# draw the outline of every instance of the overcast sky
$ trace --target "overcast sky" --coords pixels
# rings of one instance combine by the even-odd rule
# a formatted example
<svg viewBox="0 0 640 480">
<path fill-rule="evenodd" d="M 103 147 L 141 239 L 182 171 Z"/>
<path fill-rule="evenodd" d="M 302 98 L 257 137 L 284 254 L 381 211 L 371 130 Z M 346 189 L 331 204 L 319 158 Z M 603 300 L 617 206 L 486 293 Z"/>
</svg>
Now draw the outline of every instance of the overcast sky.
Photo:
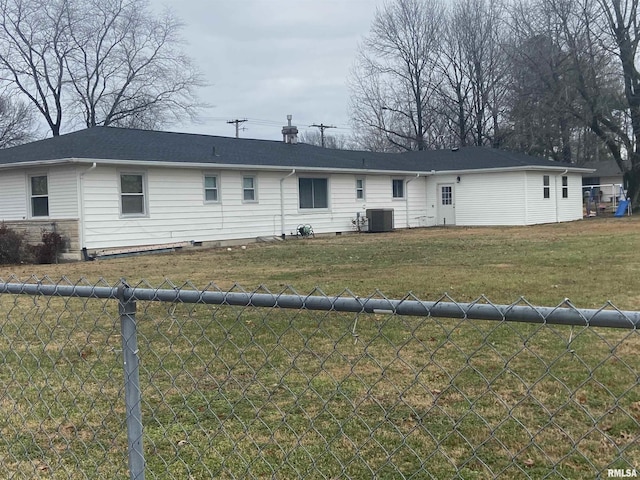
<svg viewBox="0 0 640 480">
<path fill-rule="evenodd" d="M 204 119 L 201 125 L 186 124 L 170 126 L 170 130 L 228 136 L 235 136 L 235 127 L 226 121 L 247 118 L 241 126 L 240 137 L 282 140 L 281 129 L 287 122 L 286 117 L 289 113 L 301 132 L 314 129 L 308 126 L 315 124 L 336 125 L 336 129 L 327 130 L 326 134 L 350 134 L 348 110 L 349 94 L 346 81 L 355 59 L 357 45 L 368 32 L 377 6 L 384 4 L 381 0 L 150 0 L 153 9 L 168 6 L 185 24 L 183 35 L 187 43 L 185 48 L 203 73 L 210 86 L 200 89 L 200 99 L 213 106 L 204 112 Z"/>
</svg>

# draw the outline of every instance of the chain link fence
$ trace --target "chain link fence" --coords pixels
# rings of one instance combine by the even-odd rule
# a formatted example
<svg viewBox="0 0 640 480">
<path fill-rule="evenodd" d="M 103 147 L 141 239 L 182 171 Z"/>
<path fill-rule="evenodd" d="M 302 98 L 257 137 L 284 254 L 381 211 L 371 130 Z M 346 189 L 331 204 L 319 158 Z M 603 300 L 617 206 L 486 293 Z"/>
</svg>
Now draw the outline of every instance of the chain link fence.
<svg viewBox="0 0 640 480">
<path fill-rule="evenodd" d="M 348 292 L 334 298 L 317 291 L 303 296 L 289 288 L 281 292 L 231 290 L 166 283 L 161 286 L 34 280 L 0 282 L 0 409 L 0 446 L 1 478 L 22 479 L 148 478 L 175 479 L 229 478 L 381 479 L 590 478 L 633 475 L 640 464 L 639 312 L 623 312 L 607 302 L 600 310 L 580 310 L 567 301 L 555 307 L 531 306 L 524 298 L 511 305 L 494 305 L 486 298 L 461 304 L 446 296 L 429 302 L 410 296 L 393 301 L 378 293 L 364 299 Z"/>
</svg>

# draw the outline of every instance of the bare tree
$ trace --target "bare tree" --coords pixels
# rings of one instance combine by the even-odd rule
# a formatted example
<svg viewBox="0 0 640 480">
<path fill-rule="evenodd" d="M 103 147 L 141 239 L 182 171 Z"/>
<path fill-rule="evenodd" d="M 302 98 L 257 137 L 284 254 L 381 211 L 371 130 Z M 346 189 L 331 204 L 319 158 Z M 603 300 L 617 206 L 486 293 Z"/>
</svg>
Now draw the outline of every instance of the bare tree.
<svg viewBox="0 0 640 480">
<path fill-rule="evenodd" d="M 539 0 L 518 8 L 519 14 L 515 16 L 515 30 L 526 32 L 532 38 L 536 36 L 544 37 L 557 53 L 537 56 L 553 60 L 556 65 L 536 69 L 539 84 L 547 86 L 546 94 L 556 110 L 568 112 L 579 125 L 572 131 L 566 126 L 559 125 L 559 131 L 565 136 L 565 127 L 573 138 L 579 128 L 588 128 L 602 143 L 625 174 L 628 192 L 635 206 L 639 203 L 640 187 L 640 74 L 636 68 L 638 43 L 640 39 L 637 10 L 639 0 Z M 529 65 L 540 65 L 540 60 L 535 60 Z M 531 50 L 520 48 L 525 53 Z M 566 136 L 561 142 L 566 145 Z"/>
<path fill-rule="evenodd" d="M 595 125 L 592 129 L 599 137 L 603 139 L 619 166 L 625 174 L 625 178 L 633 204 L 637 206 L 640 199 L 640 72 L 638 68 L 638 45 L 640 41 L 640 21 L 638 9 L 639 0 L 599 0 L 598 4 L 606 19 L 607 32 L 610 36 L 614 54 L 618 60 L 624 86 L 624 113 L 630 124 L 630 128 L 620 128 L 618 123 L 608 118 L 600 118 L 595 111 L 592 117 L 592 121 Z M 623 153 L 619 149 L 618 144 L 623 145 Z"/>
<path fill-rule="evenodd" d="M 182 24 L 167 10 L 159 19 L 149 14 L 146 2 L 138 0 L 89 0 L 77 14 L 77 20 L 69 22 L 74 48 L 66 58 L 67 69 L 75 94 L 75 104 L 81 112 L 88 127 L 99 125 L 113 125 L 152 128 L 168 123 L 173 118 L 194 117 L 198 107 L 193 89 L 203 84 L 202 79 L 190 60 L 179 50 L 180 42 L 179 34 Z"/>
<path fill-rule="evenodd" d="M 459 146 L 466 146 L 470 141 L 470 132 L 472 127 L 471 80 L 466 70 L 465 54 L 466 46 L 457 26 L 451 21 L 454 15 L 451 10 L 443 29 L 443 42 L 438 67 L 441 72 L 442 80 L 436 93 L 440 99 L 440 114 L 449 121 L 449 130 L 455 139 L 455 143 Z"/>
<path fill-rule="evenodd" d="M 65 57 L 69 54 L 70 45 L 67 19 L 69 15 L 69 3 L 65 0 L 0 0 L 0 74 L 5 82 L 9 82 L 33 104 L 47 123 L 53 135 L 59 135 L 62 123 L 63 107 L 62 103 L 63 87 L 65 79 Z"/>
<path fill-rule="evenodd" d="M 342 135 L 324 135 L 324 144 L 325 148 L 332 149 L 347 150 L 351 148 L 350 141 Z M 314 130 L 308 130 L 306 131 L 302 131 L 298 136 L 298 142 L 316 146 L 322 146 L 321 132 Z"/>
<path fill-rule="evenodd" d="M 499 142 L 501 113 L 506 92 L 504 84 L 506 68 L 506 59 L 502 49 L 505 42 L 503 31 L 504 13 L 501 4 L 495 0 L 458 0 L 453 8 L 449 19 L 450 35 L 454 36 L 453 43 L 459 56 L 459 67 L 463 75 L 467 80 L 468 91 L 465 100 L 469 109 L 469 127 L 470 143 L 477 145 L 488 145 L 497 146 Z"/>
<path fill-rule="evenodd" d="M 510 98 L 509 118 L 512 123 L 505 145 L 527 153 L 569 163 L 573 160 L 572 154 L 573 132 L 577 131 L 579 123 L 572 112 L 577 108 L 575 97 L 575 81 L 570 60 L 554 38 L 545 34 L 533 33 L 523 37 L 515 43 L 511 53 Z"/>
<path fill-rule="evenodd" d="M 442 113 L 448 120 L 450 131 L 457 139 L 458 145 L 485 145 L 498 146 L 501 141 L 501 126 L 507 91 L 505 80 L 507 68 L 507 59 L 502 49 L 505 42 L 503 24 L 505 20 L 504 10 L 499 0 L 456 0 L 447 12 L 439 64 L 443 79 L 436 92 L 442 99 Z"/>
<path fill-rule="evenodd" d="M 45 119 L 53 135 L 59 135 L 64 120 L 69 123 L 74 117 L 81 116 L 86 126 L 112 125 L 154 128 L 184 116 L 194 117 L 199 104 L 194 93 L 196 87 L 202 85 L 202 79 L 188 57 L 181 53 L 179 33 L 181 25 L 169 11 L 157 18 L 150 13 L 147 1 L 141 0 L 0 0 L 0 66 L 6 80 L 11 81 L 35 106 Z"/>
<path fill-rule="evenodd" d="M 34 118 L 33 112 L 25 102 L 11 100 L 8 95 L 0 96 L 0 148 L 5 148 L 25 143 L 34 139 L 35 135 Z"/>
<path fill-rule="evenodd" d="M 443 18 L 443 8 L 438 0 L 397 0 L 377 10 L 370 33 L 363 41 L 350 82 L 352 92 L 351 105 L 352 118 L 359 142 L 366 140 L 373 143 L 378 150 L 423 150 L 429 146 L 428 134 L 435 112 L 431 102 L 437 82 L 434 69 L 439 48 L 439 33 Z"/>
</svg>

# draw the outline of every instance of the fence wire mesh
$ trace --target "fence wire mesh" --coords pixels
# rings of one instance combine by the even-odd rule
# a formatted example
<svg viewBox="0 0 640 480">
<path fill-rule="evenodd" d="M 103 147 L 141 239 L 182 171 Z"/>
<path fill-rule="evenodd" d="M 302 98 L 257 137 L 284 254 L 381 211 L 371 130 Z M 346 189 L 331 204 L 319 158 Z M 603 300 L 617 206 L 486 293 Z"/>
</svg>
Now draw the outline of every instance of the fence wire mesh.
<svg viewBox="0 0 640 480">
<path fill-rule="evenodd" d="M 428 304 L 411 296 L 395 301 L 376 294 L 366 300 L 346 292 L 339 297 L 328 297 L 317 291 L 305 296 L 288 289 L 273 295 L 266 291 L 246 292 L 238 287 L 224 293 L 212 285 L 201 291 L 191 285 L 137 285 L 133 288 L 103 284 L 8 281 L 0 284 L 1 419 L 0 458 L 5 472 L 1 478 L 134 478 L 128 464 L 126 385 L 130 379 L 124 371 L 120 304 L 134 302 L 144 447 L 144 472 L 136 478 L 301 478 L 310 479 L 387 478 L 598 478 L 639 468 L 640 399 L 637 312 L 624 312 L 607 303 L 599 310 L 580 310 L 567 302 L 555 307 L 534 307 L 522 299 L 512 306 L 494 305 L 486 298 L 463 305 L 446 296 Z M 527 320 L 509 321 L 517 306 L 536 313 Z M 573 318 L 573 326 L 548 322 L 559 314 Z M 459 318 L 439 318 L 434 311 L 460 311 Z M 479 321 L 469 314 L 479 307 L 483 313 Z M 411 314 L 402 314 L 401 304 L 410 307 Z"/>
</svg>

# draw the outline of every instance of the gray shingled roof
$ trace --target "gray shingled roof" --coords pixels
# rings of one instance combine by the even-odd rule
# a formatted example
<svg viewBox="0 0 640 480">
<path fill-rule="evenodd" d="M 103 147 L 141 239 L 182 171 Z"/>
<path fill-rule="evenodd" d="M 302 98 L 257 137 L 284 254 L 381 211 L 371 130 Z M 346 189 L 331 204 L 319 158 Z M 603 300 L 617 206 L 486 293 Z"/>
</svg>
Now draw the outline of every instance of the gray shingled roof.
<svg viewBox="0 0 640 480">
<path fill-rule="evenodd" d="M 583 168 L 595 169 L 595 171 L 588 176 L 597 177 L 609 177 L 622 176 L 623 174 L 617 163 L 613 159 L 609 159 L 604 161 L 598 161 L 590 162 L 584 165 L 583 164 Z"/>
<path fill-rule="evenodd" d="M 237 165 L 249 165 L 257 167 L 314 168 L 419 172 L 505 168 L 539 167 L 557 169 L 564 169 L 566 165 L 523 154 L 481 147 L 468 147 L 455 150 L 438 150 L 401 153 L 379 153 L 326 149 L 305 144 L 287 144 L 283 142 L 249 139 L 107 127 L 95 127 L 60 136 L 0 150 L 0 167 L 35 162 L 73 159 L 98 160 L 115 160 L 137 162 L 170 162 L 178 164 Z"/>
</svg>

